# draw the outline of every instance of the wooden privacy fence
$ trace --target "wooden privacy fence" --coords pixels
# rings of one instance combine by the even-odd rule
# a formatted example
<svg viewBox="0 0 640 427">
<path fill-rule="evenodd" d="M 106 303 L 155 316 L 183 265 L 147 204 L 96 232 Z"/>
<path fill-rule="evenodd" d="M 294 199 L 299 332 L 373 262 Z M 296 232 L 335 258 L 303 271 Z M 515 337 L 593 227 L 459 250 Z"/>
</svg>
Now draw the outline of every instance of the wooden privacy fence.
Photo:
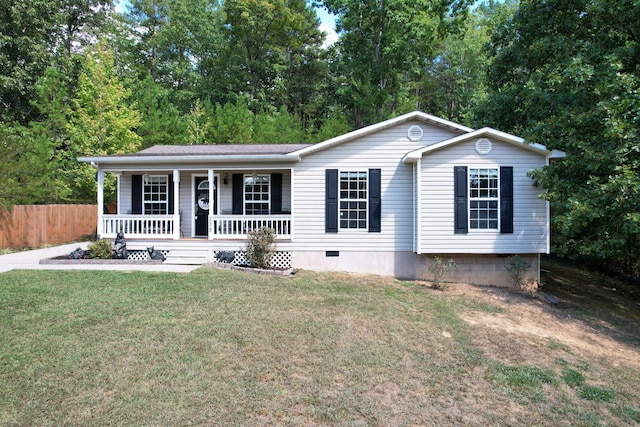
<svg viewBox="0 0 640 427">
<path fill-rule="evenodd" d="M 83 239 L 96 234 L 97 216 L 97 205 L 17 205 L 10 211 L 0 211 L 0 248 L 22 249 L 27 248 L 37 248 L 47 244 L 56 245 Z"/>
</svg>

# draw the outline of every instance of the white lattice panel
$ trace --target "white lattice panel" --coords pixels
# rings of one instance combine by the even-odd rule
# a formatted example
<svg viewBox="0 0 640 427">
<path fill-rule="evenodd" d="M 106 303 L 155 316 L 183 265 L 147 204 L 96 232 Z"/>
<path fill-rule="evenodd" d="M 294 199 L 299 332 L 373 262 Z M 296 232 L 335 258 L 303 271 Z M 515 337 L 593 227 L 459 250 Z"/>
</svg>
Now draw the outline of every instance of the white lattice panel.
<svg viewBox="0 0 640 427">
<path fill-rule="evenodd" d="M 274 255 L 271 264 L 271 268 L 279 268 L 284 269 L 291 268 L 292 253 L 289 251 L 277 251 Z M 245 251 L 214 251 L 213 255 L 214 261 L 222 262 L 217 256 L 222 252 L 233 252 L 235 256 L 231 264 L 232 265 L 244 266 L 248 265 Z"/>
<path fill-rule="evenodd" d="M 140 261 L 144 261 L 149 259 L 148 252 L 145 250 L 128 250 L 128 258 L 126 259 Z M 168 250 L 161 250 L 158 252 L 161 252 L 165 257 L 171 252 Z"/>
</svg>

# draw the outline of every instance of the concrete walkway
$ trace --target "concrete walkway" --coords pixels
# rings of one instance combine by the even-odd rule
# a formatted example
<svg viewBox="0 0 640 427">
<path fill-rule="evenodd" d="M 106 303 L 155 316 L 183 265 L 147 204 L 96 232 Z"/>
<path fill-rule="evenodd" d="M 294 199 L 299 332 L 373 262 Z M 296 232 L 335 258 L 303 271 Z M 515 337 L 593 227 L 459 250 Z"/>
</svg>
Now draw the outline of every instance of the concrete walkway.
<svg viewBox="0 0 640 427">
<path fill-rule="evenodd" d="M 57 256 L 68 255 L 70 252 L 79 247 L 86 250 L 89 242 L 83 242 L 41 249 L 20 252 L 4 255 L 0 255 L 0 273 L 16 269 L 62 270 L 107 270 L 130 271 L 134 270 L 141 271 L 175 272 L 188 273 L 200 267 L 196 265 L 148 264 L 150 265 L 138 264 L 72 264 L 48 264 L 44 265 L 39 263 L 41 259 L 51 258 Z"/>
</svg>

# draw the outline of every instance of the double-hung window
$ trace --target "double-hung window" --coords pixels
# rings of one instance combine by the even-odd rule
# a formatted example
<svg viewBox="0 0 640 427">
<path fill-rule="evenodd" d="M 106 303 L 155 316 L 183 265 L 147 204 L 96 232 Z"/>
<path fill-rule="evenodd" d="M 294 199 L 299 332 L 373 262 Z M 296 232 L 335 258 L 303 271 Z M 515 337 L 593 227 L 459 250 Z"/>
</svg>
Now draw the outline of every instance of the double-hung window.
<svg viewBox="0 0 640 427">
<path fill-rule="evenodd" d="M 340 229 L 367 229 L 367 224 L 368 174 L 366 171 L 341 171 L 339 178 L 339 199 L 340 197 L 339 207 Z"/>
<path fill-rule="evenodd" d="M 500 180 L 498 168 L 469 168 L 469 228 L 479 230 L 499 230 L 500 194 L 500 190 L 499 186 Z"/>
<path fill-rule="evenodd" d="M 254 215 L 269 214 L 270 210 L 270 175 L 266 174 L 262 175 L 257 175 L 245 175 L 244 180 L 244 213 L 248 215 Z"/>
<path fill-rule="evenodd" d="M 168 201 L 169 197 L 168 186 L 168 175 L 145 175 L 143 183 L 143 212 L 147 215 L 166 215 L 168 211 Z"/>
<path fill-rule="evenodd" d="M 341 230 L 366 230 L 377 233 L 381 232 L 382 208 L 381 196 L 382 192 L 381 183 L 381 169 L 374 168 L 363 171 L 329 169 L 325 170 L 325 233 L 337 233 Z"/>
<path fill-rule="evenodd" d="M 504 166 L 493 168 L 469 168 L 465 166 L 454 166 L 454 234 L 466 234 L 470 230 L 491 230 L 498 231 L 503 234 L 509 234 L 514 233 L 514 188 L 513 184 L 514 170 L 513 166 Z"/>
</svg>

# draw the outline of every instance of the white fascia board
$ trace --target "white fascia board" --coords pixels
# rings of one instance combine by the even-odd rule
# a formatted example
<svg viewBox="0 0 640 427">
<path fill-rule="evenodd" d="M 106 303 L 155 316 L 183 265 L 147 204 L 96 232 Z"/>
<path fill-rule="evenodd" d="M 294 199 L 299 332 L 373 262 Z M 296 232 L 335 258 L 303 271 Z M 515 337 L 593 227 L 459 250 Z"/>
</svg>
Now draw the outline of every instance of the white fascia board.
<svg viewBox="0 0 640 427">
<path fill-rule="evenodd" d="M 131 165 L 165 165 L 174 168 L 180 165 L 210 163 L 224 164 L 231 163 L 263 163 L 286 162 L 296 162 L 300 161 L 300 156 L 292 154 L 284 155 L 223 155 L 193 156 L 114 156 L 92 157 L 79 157 L 78 161 L 94 164 L 103 167 Z"/>
<path fill-rule="evenodd" d="M 316 152 L 352 140 L 375 133 L 394 126 L 411 121 L 420 121 L 455 130 L 455 131 L 467 133 L 474 130 L 465 126 L 418 111 L 415 111 L 410 113 L 353 131 L 313 145 L 291 153 L 302 156 Z"/>
<path fill-rule="evenodd" d="M 549 157 L 553 155 L 552 151 L 547 150 L 545 146 L 537 143 L 527 143 L 523 138 L 487 127 L 485 127 L 456 137 L 433 144 L 408 153 L 401 159 L 405 163 L 414 163 L 426 153 L 438 150 L 458 143 L 476 138 L 487 137 L 508 143 L 537 153 Z"/>
</svg>

